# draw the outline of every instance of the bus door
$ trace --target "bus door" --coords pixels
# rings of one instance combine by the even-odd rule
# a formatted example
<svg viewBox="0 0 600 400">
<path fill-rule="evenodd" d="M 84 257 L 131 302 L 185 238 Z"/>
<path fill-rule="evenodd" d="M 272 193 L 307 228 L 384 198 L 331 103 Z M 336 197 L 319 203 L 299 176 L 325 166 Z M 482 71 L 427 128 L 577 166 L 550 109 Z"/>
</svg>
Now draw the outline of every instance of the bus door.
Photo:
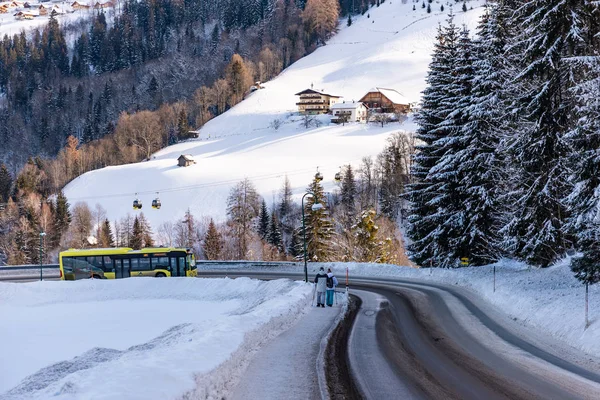
<svg viewBox="0 0 600 400">
<path fill-rule="evenodd" d="M 184 273 L 182 274 L 181 272 L 184 268 L 184 264 L 183 266 L 181 262 L 178 263 L 178 257 L 172 257 L 174 256 L 170 257 L 171 273 L 172 276 L 183 276 L 186 274 Z"/>
<path fill-rule="evenodd" d="M 130 277 L 130 260 L 128 259 L 114 259 L 115 267 L 115 278 L 120 279 L 118 278 L 123 278 Z"/>
</svg>

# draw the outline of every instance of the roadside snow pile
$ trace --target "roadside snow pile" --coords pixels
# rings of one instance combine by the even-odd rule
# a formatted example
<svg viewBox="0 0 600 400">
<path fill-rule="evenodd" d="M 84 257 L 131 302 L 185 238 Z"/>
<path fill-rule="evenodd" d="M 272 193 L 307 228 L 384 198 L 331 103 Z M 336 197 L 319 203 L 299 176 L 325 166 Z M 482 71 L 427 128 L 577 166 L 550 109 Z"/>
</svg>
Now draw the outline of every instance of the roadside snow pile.
<svg viewBox="0 0 600 400">
<path fill-rule="evenodd" d="M 308 304 L 311 291 L 310 286 L 288 280 L 265 282 L 248 279 L 191 279 L 187 278 L 153 279 L 140 278 L 111 281 L 90 280 L 71 282 L 0 283 L 0 320 L 5 328 L 0 331 L 0 399 L 79 399 L 83 398 L 106 399 L 162 399 L 175 397 L 196 388 L 195 376 L 209 373 L 225 361 L 240 348 L 250 346 L 249 341 L 260 339 L 252 333 L 267 325 L 275 333 L 298 316 Z"/>
<path fill-rule="evenodd" d="M 331 268 L 340 280 L 340 285 L 344 285 L 346 270 L 348 268 L 351 286 L 353 277 L 369 277 L 408 278 L 423 281 L 432 281 L 444 284 L 464 287 L 478 294 L 501 311 L 522 324 L 536 328 L 592 355 L 600 357 L 600 285 L 593 285 L 589 287 L 590 326 L 584 330 L 585 287 L 574 277 L 570 267 L 571 259 L 567 258 L 552 267 L 545 269 L 530 268 L 525 264 L 510 260 L 503 260 L 496 264 L 496 292 L 493 291 L 493 265 L 452 269 L 421 269 L 391 265 L 356 263 L 309 263 L 309 277 L 314 276 L 320 266 Z M 254 266 L 245 270 L 279 271 L 302 273 L 304 268 L 299 264 L 290 264 L 279 268 L 268 267 L 262 268 Z M 208 265 L 203 269 L 201 263 L 198 271 L 206 270 L 235 269 L 225 264 L 222 266 Z"/>
</svg>

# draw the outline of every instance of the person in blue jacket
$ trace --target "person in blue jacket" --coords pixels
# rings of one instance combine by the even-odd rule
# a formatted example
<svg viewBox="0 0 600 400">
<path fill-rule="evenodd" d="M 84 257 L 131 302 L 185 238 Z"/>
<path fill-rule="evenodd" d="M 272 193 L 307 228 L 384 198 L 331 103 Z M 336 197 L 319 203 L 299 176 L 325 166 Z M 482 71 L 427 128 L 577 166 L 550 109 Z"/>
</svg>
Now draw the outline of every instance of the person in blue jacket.
<svg viewBox="0 0 600 400">
<path fill-rule="evenodd" d="M 338 281 L 336 277 L 332 273 L 331 269 L 328 269 L 327 274 L 326 284 L 327 288 L 326 289 L 326 302 L 329 307 L 333 306 L 335 291 L 336 286 L 338 285 Z"/>
</svg>

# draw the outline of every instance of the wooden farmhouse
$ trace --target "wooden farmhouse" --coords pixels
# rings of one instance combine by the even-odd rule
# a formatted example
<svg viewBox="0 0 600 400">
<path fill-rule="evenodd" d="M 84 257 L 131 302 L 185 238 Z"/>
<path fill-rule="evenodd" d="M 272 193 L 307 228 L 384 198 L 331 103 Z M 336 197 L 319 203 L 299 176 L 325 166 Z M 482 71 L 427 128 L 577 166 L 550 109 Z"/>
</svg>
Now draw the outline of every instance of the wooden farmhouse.
<svg viewBox="0 0 600 400">
<path fill-rule="evenodd" d="M 319 114 L 326 114 L 330 112 L 331 106 L 338 102 L 341 96 L 337 96 L 311 89 L 307 89 L 295 94 L 296 96 L 300 96 L 299 102 L 297 104 L 299 113 L 312 115 Z"/>
<path fill-rule="evenodd" d="M 333 105 L 331 109 L 333 117 L 331 121 L 335 123 L 354 122 L 358 122 L 365 123 L 367 120 L 367 109 L 362 102 L 339 102 Z"/>
<path fill-rule="evenodd" d="M 196 163 L 191 155 L 180 155 L 178 159 L 178 166 L 181 167 L 186 167 L 191 166 L 191 165 Z"/>
<path fill-rule="evenodd" d="M 27 11 L 20 11 L 14 14 L 15 19 L 20 20 L 31 20 L 33 19 L 38 15 L 34 13 Z"/>
<path fill-rule="evenodd" d="M 8 4 L 4 3 L 5 4 L 0 4 L 0 13 L 7 13 L 9 12 L 9 8 Z"/>
<path fill-rule="evenodd" d="M 49 8 L 42 4 L 38 7 L 39 16 L 40 15 L 47 15 L 49 11 Z"/>
<path fill-rule="evenodd" d="M 114 5 L 113 1 L 99 1 L 94 4 L 94 9 L 102 9 L 114 7 Z"/>
<path fill-rule="evenodd" d="M 410 106 L 408 100 L 400 93 L 393 89 L 389 89 L 376 87 L 372 89 L 364 96 L 359 101 L 363 103 L 371 110 L 384 113 L 408 113 L 410 110 Z"/>
<path fill-rule="evenodd" d="M 85 9 L 89 9 L 91 7 L 88 3 L 81 1 L 76 1 L 71 4 L 71 7 L 75 10 Z"/>
</svg>

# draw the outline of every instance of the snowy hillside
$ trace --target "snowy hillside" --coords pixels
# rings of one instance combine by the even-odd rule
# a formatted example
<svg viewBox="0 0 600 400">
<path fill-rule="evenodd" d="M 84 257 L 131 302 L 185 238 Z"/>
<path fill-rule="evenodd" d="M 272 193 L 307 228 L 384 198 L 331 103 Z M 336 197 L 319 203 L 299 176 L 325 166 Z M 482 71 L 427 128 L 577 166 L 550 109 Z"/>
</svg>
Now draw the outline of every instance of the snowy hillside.
<svg viewBox="0 0 600 400">
<path fill-rule="evenodd" d="M 176 278 L 166 280 L 137 278 L 109 281 L 92 280 L 71 282 L 0 283 L 0 320 L 12 329 L 0 330 L 0 400 L 21 399 L 159 399 L 174 398 L 195 388 L 195 375 L 208 373 L 243 346 L 252 348 L 261 339 L 280 332 L 296 319 L 309 304 L 311 287 L 302 283 L 282 280 L 268 282 L 246 279 L 198 279 Z M 258 334 L 246 336 L 249 331 Z"/>
<path fill-rule="evenodd" d="M 411 102 L 418 101 L 425 84 L 425 77 L 438 24 L 446 19 L 449 6 L 442 14 L 439 4 L 434 3 L 431 15 L 418 6 L 413 12 L 413 3 L 405 1 L 388 1 L 357 18 L 350 27 L 343 26 L 338 34 L 323 47 L 292 65 L 279 76 L 232 109 L 206 124 L 199 132 L 199 139 L 171 146 L 155 154 L 150 161 L 94 171 L 77 178 L 66 187 L 65 192 L 71 204 L 84 200 L 92 207 L 98 202 L 108 211 L 107 216 L 111 221 L 133 212 L 131 204 L 136 195 L 143 201 L 145 213 L 154 228 L 164 221 L 180 219 L 188 207 L 195 216 L 210 216 L 218 220 L 225 218 L 227 196 L 231 187 L 245 177 L 249 177 L 269 204 L 282 185 L 284 176 L 288 175 L 298 200 L 319 166 L 324 176 L 325 189 L 333 189 L 333 175 L 344 164 L 358 165 L 362 156 L 376 156 L 383 148 L 386 139 L 392 132 L 415 129 L 410 119 L 403 124 L 393 123 L 384 127 L 350 124 L 343 127 L 327 124 L 328 119 L 323 117 L 324 125 L 318 128 L 303 129 L 295 111 L 296 93 L 311 86 L 344 97 L 345 101 L 359 100 L 372 86 L 397 89 Z M 472 1 L 468 12 L 457 11 L 456 22 L 474 28 L 482 11 L 482 1 Z M 177 157 L 182 154 L 193 154 L 197 164 L 186 168 L 177 168 Z M 163 203 L 160 211 L 151 210 L 150 203 L 157 193 Z M 277 120 L 283 123 L 276 131 L 272 123 Z"/>
</svg>

